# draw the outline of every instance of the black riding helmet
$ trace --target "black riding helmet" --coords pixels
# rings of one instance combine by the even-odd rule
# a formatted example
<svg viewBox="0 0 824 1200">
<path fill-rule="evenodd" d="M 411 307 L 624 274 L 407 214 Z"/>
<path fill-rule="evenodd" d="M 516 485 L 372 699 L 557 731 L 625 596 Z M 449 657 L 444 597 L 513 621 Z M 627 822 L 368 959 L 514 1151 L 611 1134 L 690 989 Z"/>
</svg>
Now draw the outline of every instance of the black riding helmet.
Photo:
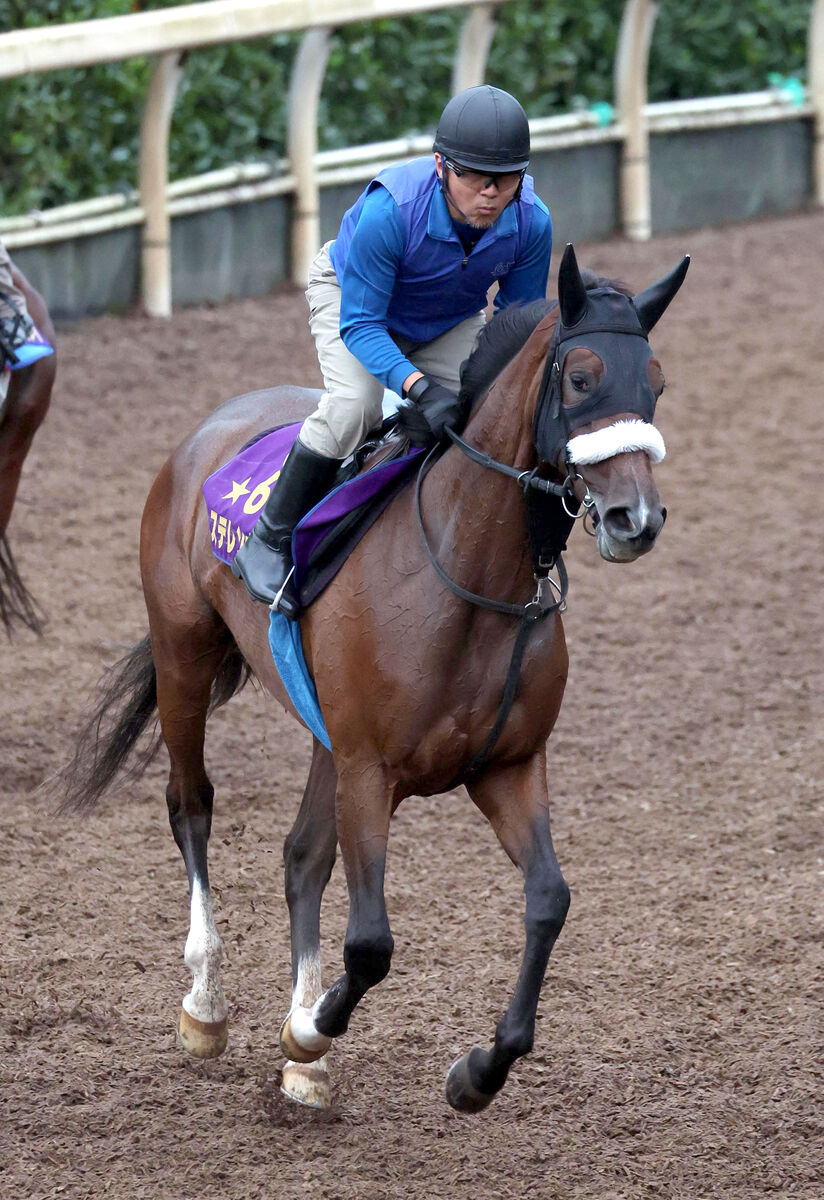
<svg viewBox="0 0 824 1200">
<path fill-rule="evenodd" d="M 452 162 L 478 172 L 505 173 L 524 170 L 529 165 L 530 139 L 528 121 L 522 106 L 511 94 L 490 85 L 481 85 L 461 91 L 449 101 L 443 111 L 436 132 L 433 149 Z"/>
</svg>

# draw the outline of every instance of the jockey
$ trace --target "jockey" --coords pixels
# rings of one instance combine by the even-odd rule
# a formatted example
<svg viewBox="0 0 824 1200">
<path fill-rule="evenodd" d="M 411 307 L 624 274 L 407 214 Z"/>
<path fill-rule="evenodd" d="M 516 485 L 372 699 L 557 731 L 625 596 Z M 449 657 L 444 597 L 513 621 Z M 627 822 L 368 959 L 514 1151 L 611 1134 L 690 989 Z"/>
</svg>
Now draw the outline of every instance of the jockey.
<svg viewBox="0 0 824 1200">
<path fill-rule="evenodd" d="M 42 358 L 54 353 L 53 348 L 34 325 L 28 313 L 25 297 L 13 282 L 11 261 L 4 245 L 0 239 L 0 371 L 23 369 Z"/>
<path fill-rule="evenodd" d="M 340 464 L 381 421 L 384 387 L 417 407 L 423 429 L 432 441 L 461 419 L 459 371 L 484 325 L 488 289 L 497 281 L 496 309 L 545 297 L 552 244 L 552 227 L 548 209 L 534 193 L 532 178 L 526 174 L 530 151 L 529 124 L 520 103 L 506 91 L 484 84 L 464 91 L 449 100 L 441 116 L 433 145 L 434 155 L 387 168 L 375 177 L 343 218 L 337 238 L 323 246 L 311 264 L 306 297 L 325 389 L 317 409 L 305 421 L 257 523 L 232 565 L 253 596 L 295 619 L 300 608 L 289 584 L 292 528 L 327 492 Z"/>
</svg>

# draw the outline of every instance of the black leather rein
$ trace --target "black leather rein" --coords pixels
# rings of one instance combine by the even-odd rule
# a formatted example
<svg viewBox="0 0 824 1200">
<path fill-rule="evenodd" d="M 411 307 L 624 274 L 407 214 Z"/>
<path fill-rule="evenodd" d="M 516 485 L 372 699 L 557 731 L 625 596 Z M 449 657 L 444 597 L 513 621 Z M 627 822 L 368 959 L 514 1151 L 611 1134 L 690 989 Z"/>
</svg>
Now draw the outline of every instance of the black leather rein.
<svg viewBox="0 0 824 1200">
<path fill-rule="evenodd" d="M 495 721 L 484 743 L 465 768 L 444 790 L 470 781 L 484 769 L 502 732 L 517 695 L 523 658 L 532 629 L 550 613 L 565 610 L 568 587 L 568 577 L 561 553 L 556 553 L 548 563 L 533 554 L 537 592 L 527 603 L 517 604 L 490 598 L 466 589 L 449 576 L 433 553 L 424 528 L 421 505 L 422 482 L 444 446 L 441 442 L 431 448 L 422 462 L 417 474 L 415 489 L 415 514 L 423 546 L 436 575 L 454 595 L 477 607 L 517 618 L 520 622 Z M 502 463 L 467 443 L 450 428 L 446 432 L 456 447 L 474 462 L 517 480 L 528 496 L 530 490 L 559 499 L 571 495 L 571 476 L 560 485 L 537 477 L 537 469 L 521 471 Z M 553 566 L 558 570 L 559 583 L 555 584 L 549 577 L 549 571 Z M 549 601 L 554 591 L 558 598 Z"/>
</svg>

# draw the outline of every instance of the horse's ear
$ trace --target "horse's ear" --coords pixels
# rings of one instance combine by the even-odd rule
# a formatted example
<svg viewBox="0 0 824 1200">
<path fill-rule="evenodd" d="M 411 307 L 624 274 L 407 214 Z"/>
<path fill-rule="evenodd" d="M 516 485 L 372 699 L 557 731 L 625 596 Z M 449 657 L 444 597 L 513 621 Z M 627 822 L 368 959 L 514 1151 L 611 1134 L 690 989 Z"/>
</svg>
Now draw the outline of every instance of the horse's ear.
<svg viewBox="0 0 824 1200">
<path fill-rule="evenodd" d="M 633 302 L 643 329 L 647 334 L 653 328 L 681 286 L 690 263 L 690 256 L 686 254 L 679 264 L 665 276 L 633 298 Z"/>
<path fill-rule="evenodd" d="M 588 306 L 587 293 L 578 266 L 573 244 L 567 243 L 559 269 L 558 281 L 560 310 L 563 325 L 568 328 L 574 327 L 584 315 Z"/>
</svg>

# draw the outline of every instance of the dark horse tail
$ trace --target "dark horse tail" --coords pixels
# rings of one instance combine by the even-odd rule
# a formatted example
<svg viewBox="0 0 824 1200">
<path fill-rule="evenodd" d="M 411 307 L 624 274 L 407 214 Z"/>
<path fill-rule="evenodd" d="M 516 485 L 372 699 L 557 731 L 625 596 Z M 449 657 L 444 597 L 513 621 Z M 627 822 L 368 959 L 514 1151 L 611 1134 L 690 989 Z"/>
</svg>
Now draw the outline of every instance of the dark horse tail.
<svg viewBox="0 0 824 1200">
<path fill-rule="evenodd" d="M 10 637 L 16 623 L 21 624 L 38 635 L 43 633 L 44 615 L 26 587 L 20 575 L 6 536 L 0 537 L 0 624 Z"/>
<path fill-rule="evenodd" d="M 60 774 L 61 792 L 60 811 L 84 811 L 92 808 L 119 774 L 125 769 L 124 779 L 137 779 L 155 758 L 163 740 L 156 721 L 157 707 L 157 681 L 149 634 L 109 670 L 103 680 L 104 692 L 80 733 L 73 759 Z M 213 681 L 209 707 L 210 713 L 225 703 L 246 684 L 251 675 L 251 670 L 233 641 L 227 650 Z M 154 723 L 149 740 L 137 753 L 133 754 L 136 744 L 150 723 Z"/>
</svg>

